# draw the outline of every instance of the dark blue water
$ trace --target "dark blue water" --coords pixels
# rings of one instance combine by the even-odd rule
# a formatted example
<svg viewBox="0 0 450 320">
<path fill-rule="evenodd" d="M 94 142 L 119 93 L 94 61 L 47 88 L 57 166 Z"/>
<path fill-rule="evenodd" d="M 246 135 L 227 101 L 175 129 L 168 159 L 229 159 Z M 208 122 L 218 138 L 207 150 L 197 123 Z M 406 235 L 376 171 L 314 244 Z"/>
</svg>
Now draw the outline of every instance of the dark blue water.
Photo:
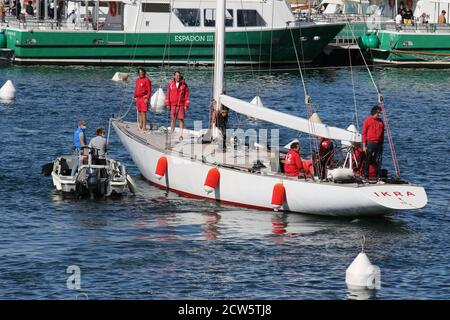
<svg viewBox="0 0 450 320">
<path fill-rule="evenodd" d="M 381 290 L 360 295 L 373 299 L 450 299 L 449 240 L 449 112 L 450 98 L 448 89 L 450 71 L 374 69 L 374 75 L 384 95 L 403 178 L 425 185 L 430 203 L 423 209 L 377 219 L 330 219 L 297 214 L 279 214 L 242 209 L 214 203 L 183 198 L 152 187 L 142 180 L 136 168 L 115 134 L 111 135 L 111 155 L 125 163 L 141 190 L 135 197 L 127 196 L 119 200 L 93 201 L 64 198 L 54 192 L 50 178 L 40 176 L 40 166 L 70 149 L 72 133 L 79 118 L 86 118 L 91 138 L 97 126 L 107 126 L 109 115 L 127 109 L 134 85 L 117 84 L 109 80 L 118 68 L 68 67 L 14 67 L 0 69 L 0 84 L 11 78 L 18 90 L 17 99 L 14 103 L 0 103 L 0 125 L 2 136 L 0 157 L 0 299 L 74 299 L 81 293 L 91 299 L 124 298 L 147 299 L 343 299 L 354 298 L 356 294 L 347 290 L 345 283 L 345 270 L 359 252 L 361 235 L 367 236 L 366 251 L 372 262 L 381 268 Z M 306 116 L 299 73 L 294 70 L 265 71 L 234 69 L 226 74 L 227 92 L 231 95 L 250 100 L 259 91 L 265 105 L 297 115 Z M 314 105 L 324 122 L 346 128 L 355 116 L 350 69 L 308 71 L 305 77 Z M 186 70 L 187 81 L 191 88 L 191 104 L 188 127 L 194 118 L 208 119 L 207 107 L 211 96 L 211 72 L 207 69 Z M 377 98 L 366 71 L 357 69 L 354 75 L 359 120 L 366 116 Z M 74 265 L 81 269 L 81 290 L 67 288 L 67 268 Z M 148 69 L 155 88 L 166 83 L 165 72 L 156 69 Z M 233 122 L 244 127 L 256 126 L 232 115 Z M 286 142 L 296 133 L 283 131 L 282 140 Z M 390 169 L 389 152 L 385 149 L 385 164 Z M 135 119 L 132 112 L 127 119 Z"/>
</svg>

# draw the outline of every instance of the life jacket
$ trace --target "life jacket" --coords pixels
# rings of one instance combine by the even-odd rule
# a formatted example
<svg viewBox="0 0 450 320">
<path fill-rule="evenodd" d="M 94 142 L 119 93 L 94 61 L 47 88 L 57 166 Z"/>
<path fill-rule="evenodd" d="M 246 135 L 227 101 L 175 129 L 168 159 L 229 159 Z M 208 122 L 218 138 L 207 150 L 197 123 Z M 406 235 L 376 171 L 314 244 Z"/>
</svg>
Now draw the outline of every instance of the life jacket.
<svg viewBox="0 0 450 320">
<path fill-rule="evenodd" d="M 84 139 L 85 145 L 87 140 L 86 138 L 85 129 L 78 127 L 76 131 L 75 131 L 73 136 L 74 146 L 76 148 L 81 148 L 81 144 L 80 137 L 79 138 L 80 133 L 83 133 L 84 137 Z"/>
</svg>

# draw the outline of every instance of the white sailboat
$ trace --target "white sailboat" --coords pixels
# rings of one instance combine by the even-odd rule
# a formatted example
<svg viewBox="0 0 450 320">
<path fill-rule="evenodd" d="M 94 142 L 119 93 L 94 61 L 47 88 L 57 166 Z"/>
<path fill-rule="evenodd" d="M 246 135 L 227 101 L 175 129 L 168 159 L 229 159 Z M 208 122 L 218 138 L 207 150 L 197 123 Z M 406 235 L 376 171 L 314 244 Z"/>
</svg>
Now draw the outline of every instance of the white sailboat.
<svg viewBox="0 0 450 320">
<path fill-rule="evenodd" d="M 144 132 L 138 131 L 136 124 L 118 119 L 112 119 L 112 124 L 121 141 L 137 166 L 143 177 L 155 185 L 187 197 L 206 199 L 240 206 L 265 210 L 276 210 L 320 215 L 339 216 L 371 216 L 388 214 L 398 210 L 410 210 L 424 207 L 427 202 L 427 196 L 423 187 L 404 182 L 377 184 L 369 184 L 354 180 L 343 183 L 317 177 L 306 179 L 285 176 L 280 170 L 280 150 L 270 149 L 259 144 L 244 146 L 237 148 L 231 147 L 224 150 L 214 142 L 204 144 L 203 137 L 206 130 L 184 130 L 184 141 L 178 141 L 178 128 L 173 135 L 164 127 Z M 247 116 L 320 137 L 349 142 L 361 142 L 361 136 L 353 131 L 329 126 L 267 108 L 262 108 L 257 105 L 223 94 L 223 86 L 225 15 L 225 0 L 218 0 L 215 45 L 214 96 L 217 109 L 224 105 L 236 112 Z M 337 168 L 349 171 L 352 161 L 348 161 L 347 168 Z"/>
</svg>

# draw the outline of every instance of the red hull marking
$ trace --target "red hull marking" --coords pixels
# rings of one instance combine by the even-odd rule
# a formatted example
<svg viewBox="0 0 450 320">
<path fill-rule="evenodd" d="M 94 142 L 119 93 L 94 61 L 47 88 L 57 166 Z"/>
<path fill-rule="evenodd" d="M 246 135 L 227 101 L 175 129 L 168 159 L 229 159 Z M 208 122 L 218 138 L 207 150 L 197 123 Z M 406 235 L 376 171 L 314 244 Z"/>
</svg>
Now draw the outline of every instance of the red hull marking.
<svg viewBox="0 0 450 320">
<path fill-rule="evenodd" d="M 382 197 L 380 196 L 387 197 L 391 197 L 391 194 L 388 192 L 381 192 L 381 196 L 378 192 L 372 192 L 378 197 Z M 401 192 L 397 191 L 393 191 L 395 192 L 392 192 L 394 196 L 400 197 L 404 197 L 404 196 Z M 415 194 L 409 191 L 407 191 L 406 194 L 406 196 L 415 196 Z"/>
</svg>

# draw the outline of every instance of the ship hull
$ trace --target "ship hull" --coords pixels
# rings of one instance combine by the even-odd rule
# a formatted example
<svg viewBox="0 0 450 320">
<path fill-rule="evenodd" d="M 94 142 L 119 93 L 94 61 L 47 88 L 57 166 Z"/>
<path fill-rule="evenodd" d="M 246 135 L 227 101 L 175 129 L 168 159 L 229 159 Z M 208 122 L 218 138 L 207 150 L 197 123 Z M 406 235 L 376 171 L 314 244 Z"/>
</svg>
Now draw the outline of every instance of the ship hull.
<svg viewBox="0 0 450 320">
<path fill-rule="evenodd" d="M 212 64 L 214 52 L 214 33 L 210 32 L 142 33 L 129 33 L 117 31 L 55 31 L 25 30 L 9 28 L 5 32 L 7 48 L 14 50 L 14 62 L 18 64 L 94 64 L 115 65 L 128 64 L 132 62 L 143 64 L 160 64 L 168 61 L 172 64 Z M 226 33 L 226 64 L 279 63 L 288 63 L 297 62 L 297 57 L 307 63 L 311 62 L 336 35 L 343 28 L 344 24 L 308 24 L 300 27 L 269 30 L 230 31 Z"/>
<path fill-rule="evenodd" d="M 136 134 L 130 129 L 133 125 L 113 120 L 113 127 L 144 178 L 153 184 L 187 197 L 205 199 L 243 207 L 265 210 L 273 210 L 272 202 L 272 195 L 275 184 L 282 183 L 285 189 L 285 195 L 283 203 L 279 210 L 284 211 L 329 216 L 372 216 L 389 214 L 397 210 L 417 209 L 424 206 L 427 201 L 423 187 L 412 185 L 369 185 L 325 183 L 289 178 L 280 174 L 276 175 L 257 174 L 218 165 L 207 164 L 192 157 L 184 157 L 153 146 L 151 141 Z M 220 179 L 219 184 L 212 193 L 207 193 L 204 188 L 204 182 L 209 170 L 216 166 L 220 172 Z M 159 178 L 155 174 L 156 167 L 159 159 L 163 156 L 167 158 L 167 171 L 163 177 Z"/>
</svg>

